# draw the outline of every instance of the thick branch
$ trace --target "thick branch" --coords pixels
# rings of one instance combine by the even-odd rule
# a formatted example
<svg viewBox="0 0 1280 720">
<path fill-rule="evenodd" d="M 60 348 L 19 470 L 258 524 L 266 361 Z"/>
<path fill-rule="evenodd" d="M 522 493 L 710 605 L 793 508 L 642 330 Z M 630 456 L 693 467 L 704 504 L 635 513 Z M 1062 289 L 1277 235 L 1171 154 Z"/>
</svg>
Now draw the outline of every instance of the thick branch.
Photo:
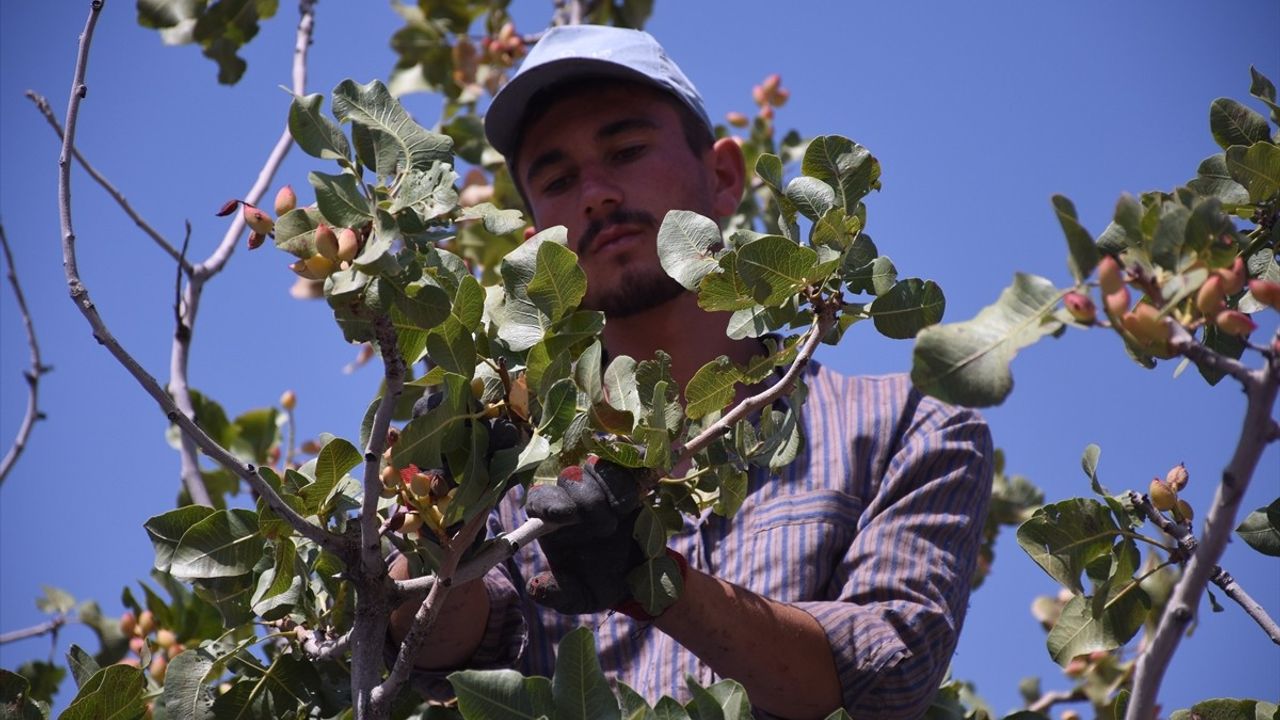
<svg viewBox="0 0 1280 720">
<path fill-rule="evenodd" d="M 192 269 L 182 303 L 183 312 L 180 316 L 171 349 L 169 389 L 184 417 L 194 417 L 194 408 L 190 398 L 188 376 L 190 349 L 204 284 L 224 267 L 245 228 L 243 213 L 235 213 L 222 241 L 210 256 Z M 301 16 L 298 24 L 292 67 L 292 90 L 297 96 L 305 93 L 307 54 L 314 26 L 314 0 L 302 0 L 299 7 Z M 292 144 L 292 137 L 286 127 L 260 171 L 253 185 L 243 199 L 252 204 L 257 204 L 265 193 Z M 194 503 L 208 505 L 210 501 L 201 476 L 195 443 L 184 434 L 181 445 L 181 471 L 184 484 Z"/>
<path fill-rule="evenodd" d="M 85 159 L 78 149 L 72 147 L 72 153 L 74 158 L 83 168 L 116 202 L 131 220 L 163 250 L 180 265 L 185 273 L 190 274 L 192 270 L 190 263 L 185 260 L 174 246 L 136 211 L 125 196 Z M 59 137 L 63 138 L 63 130 L 46 98 L 29 89 L 25 94 L 34 104 Z"/>
<path fill-rule="evenodd" d="M 44 417 L 38 408 L 38 386 L 40 377 L 51 369 L 42 363 L 34 328 L 34 324 L 19 283 L 18 276 L 9 244 L 2 224 L 0 224 L 0 242 L 8 269 L 7 276 L 13 288 L 26 333 L 30 352 L 30 369 L 24 373 L 28 387 L 28 401 L 23 420 L 14 441 L 0 462 L 0 486 L 23 451 L 36 422 Z"/>
<path fill-rule="evenodd" d="M 1219 366 L 1244 385 L 1248 402 L 1240 435 L 1233 455 L 1223 474 L 1204 524 L 1204 530 L 1198 547 L 1190 559 L 1167 604 L 1148 649 L 1137 660 L 1134 690 L 1127 714 L 1128 720 L 1145 720 L 1153 716 L 1158 690 L 1171 658 L 1195 612 L 1205 588 L 1212 577 L 1232 532 L 1240 505 L 1268 439 L 1270 419 L 1280 385 L 1280 360 L 1270 357 L 1265 365 L 1257 371 L 1246 371 L 1241 375 L 1234 361 Z M 1181 350 L 1194 360 L 1198 352 L 1188 346 Z"/>
<path fill-rule="evenodd" d="M 1202 369 L 1219 372 L 1232 376 L 1248 389 L 1255 380 L 1250 370 L 1242 362 L 1221 354 L 1195 341 L 1182 325 L 1171 319 L 1166 324 L 1171 328 L 1170 347 L 1173 351 L 1185 356 Z"/>
<path fill-rule="evenodd" d="M 0 634 L 0 645 L 55 632 L 67 622 L 67 616 L 60 614 L 47 621 L 31 627 Z"/>
<path fill-rule="evenodd" d="M 1272 619 L 1264 608 L 1258 603 L 1236 582 L 1232 576 L 1218 565 L 1214 565 L 1208 579 L 1217 586 L 1231 599 L 1241 606 L 1250 617 L 1255 620 L 1273 642 L 1280 645 L 1280 626 Z M 1138 508 L 1165 533 L 1176 540 L 1185 557 L 1190 558 L 1197 552 L 1198 543 L 1188 526 L 1174 522 L 1154 507 L 1148 496 L 1130 490 L 1126 495 L 1134 507 Z"/>
<path fill-rule="evenodd" d="M 403 391 L 406 368 L 400 353 L 395 329 L 387 316 L 379 315 L 373 323 L 384 365 L 385 389 L 374 416 L 365 453 L 364 488 L 360 520 L 361 540 L 361 560 L 366 574 L 372 576 L 386 572 L 386 565 L 381 552 L 381 529 L 378 523 L 378 503 L 382 487 L 379 471 L 380 458 L 386 445 L 387 434 L 395 407 Z"/>
<path fill-rule="evenodd" d="M 276 513 L 305 537 L 345 559 L 349 557 L 348 546 L 340 537 L 308 522 L 281 499 L 272 486 L 261 479 L 252 465 L 243 463 L 211 438 L 193 422 L 190 416 L 179 411 L 173 400 L 158 383 L 119 343 L 108 330 L 79 275 L 75 247 L 76 237 L 73 229 L 70 184 L 70 162 L 80 103 L 87 91 L 84 81 L 89 47 L 103 1 L 93 0 L 85 30 L 81 37 L 66 118 L 62 150 L 59 160 L 59 178 L 58 193 L 64 265 L 70 297 L 89 323 L 95 337 L 125 368 L 161 407 L 171 421 L 177 424 L 196 445 L 217 462 L 236 474 L 252 486 Z"/>
</svg>

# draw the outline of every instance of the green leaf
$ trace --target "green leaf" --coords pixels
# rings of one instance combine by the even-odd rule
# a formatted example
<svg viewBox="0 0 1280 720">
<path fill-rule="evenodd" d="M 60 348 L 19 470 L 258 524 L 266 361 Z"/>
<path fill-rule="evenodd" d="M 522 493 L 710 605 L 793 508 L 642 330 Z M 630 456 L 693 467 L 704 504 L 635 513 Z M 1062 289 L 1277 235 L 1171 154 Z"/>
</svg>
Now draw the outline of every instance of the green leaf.
<svg viewBox="0 0 1280 720">
<path fill-rule="evenodd" d="M 471 378 L 474 373 L 477 360 L 477 353 L 474 339 L 471 333 L 454 318 L 449 316 L 443 323 L 431 330 L 427 337 L 426 348 L 432 361 L 449 372 Z"/>
<path fill-rule="evenodd" d="M 692 696 L 691 707 L 698 720 L 752 720 L 751 707 L 744 686 L 733 680 L 723 680 L 703 689 L 691 676 L 686 679 L 686 684 Z"/>
<path fill-rule="evenodd" d="M 814 222 L 836 206 L 836 192 L 830 185 L 816 178 L 807 176 L 795 177 L 786 187 L 784 197 L 792 203 L 800 213 Z"/>
<path fill-rule="evenodd" d="M 170 662 L 166 671 L 162 697 L 167 716 L 197 720 L 210 720 L 214 717 L 213 708 L 214 696 L 206 684 L 206 680 L 214 665 L 213 658 L 205 648 L 187 650 L 174 657 Z"/>
<path fill-rule="evenodd" d="M 19 665 L 17 669 L 18 674 L 29 681 L 28 697 L 41 703 L 50 703 L 58 692 L 59 687 L 67 673 L 66 669 L 53 663 L 40 660 L 30 660 Z M 0 703 L 0 719 L 9 720 L 9 715 L 5 714 L 10 708 Z"/>
<path fill-rule="evenodd" d="M 162 572 L 169 572 L 174 550 L 177 548 L 184 533 L 190 528 L 214 513 L 213 508 L 197 505 L 189 505 L 152 517 L 143 526 L 152 542 L 155 553 L 154 568 Z"/>
<path fill-rule="evenodd" d="M 636 373 L 637 364 L 633 358 L 624 355 L 614 358 L 605 371 L 602 380 L 603 402 L 620 411 L 631 413 L 634 418 L 642 415 L 642 406 L 638 392 Z"/>
<path fill-rule="evenodd" d="M 1012 389 L 1013 381 L 1009 366 L 1018 350 L 1061 328 L 1063 324 L 1052 316 L 1062 294 L 1047 279 L 1018 272 L 1012 285 L 1004 290 L 996 303 L 983 309 L 976 317 L 968 321 L 925 328 L 918 334 L 913 357 L 912 380 L 921 391 L 948 402 L 976 408 L 1000 404 Z"/>
<path fill-rule="evenodd" d="M 367 127 L 372 134 L 376 153 L 375 168 L 379 175 L 389 176 L 397 170 L 404 172 L 410 168 L 429 169 L 433 162 L 451 163 L 452 140 L 446 136 L 429 132 L 414 122 L 398 101 L 394 99 L 381 81 L 375 80 L 361 86 L 351 80 L 345 80 L 334 88 L 332 101 L 334 114 L 342 122 L 351 121 Z"/>
<path fill-rule="evenodd" d="M 458 216 L 458 221 L 480 219 L 487 231 L 495 235 L 503 235 L 515 232 L 525 227 L 526 223 L 522 213 L 518 210 L 512 209 L 500 209 L 491 203 L 486 202 L 463 208 Z"/>
<path fill-rule="evenodd" d="M 1192 214 L 1191 210 L 1179 203 L 1170 201 L 1163 203 L 1160 209 L 1158 222 L 1154 234 L 1151 251 L 1153 261 L 1161 267 L 1175 273 L 1179 268 L 1186 237 L 1187 226 Z"/>
<path fill-rule="evenodd" d="M 62 589 L 46 585 L 42 585 L 43 596 L 36 599 L 35 603 L 38 610 L 45 613 L 54 614 L 66 613 L 73 609 L 76 603 L 74 597 Z"/>
<path fill-rule="evenodd" d="M 1218 98 L 1213 101 L 1210 110 L 1210 126 L 1213 137 L 1219 146 L 1226 150 L 1232 146 L 1248 146 L 1258 142 L 1268 141 L 1269 129 L 1266 119 L 1260 114 L 1238 102 L 1229 98 Z"/>
<path fill-rule="evenodd" d="M 732 518 L 740 508 L 745 500 L 749 484 L 749 473 L 725 464 L 717 467 L 716 472 L 719 483 L 718 493 L 711 510 L 720 517 Z"/>
<path fill-rule="evenodd" d="M 457 696 L 459 709 L 465 718 L 477 720 L 538 720 L 548 715 L 550 708 L 540 707 L 535 704 L 536 693 L 532 690 L 532 686 L 548 682 L 545 677 L 525 678 L 515 670 L 466 670 L 451 673 L 448 678 Z"/>
<path fill-rule="evenodd" d="M 1280 106 L 1276 103 L 1277 98 L 1275 85 L 1264 75 L 1251 65 L 1250 69 L 1251 77 L 1250 95 L 1260 100 L 1270 108 L 1272 122 L 1280 125 Z"/>
<path fill-rule="evenodd" d="M 144 694 L 146 683 L 140 668 L 117 664 L 106 667 L 97 672 L 81 688 L 66 710 L 59 716 L 59 720 L 128 720 L 141 716 L 144 709 Z"/>
<path fill-rule="evenodd" d="M 909 339 L 915 337 L 923 328 L 938 323 L 942 318 L 945 308 L 945 299 L 940 288 L 934 281 L 912 278 L 897 282 L 889 291 L 879 296 L 866 310 L 872 317 L 877 330 L 884 336 L 895 339 Z"/>
<path fill-rule="evenodd" d="M 621 720 L 656 720 L 657 717 L 653 709 L 641 695 L 624 683 L 618 681 L 617 686 L 618 695 L 621 706 Z"/>
<path fill-rule="evenodd" d="M 687 710 L 676 700 L 668 696 L 663 696 L 655 706 L 654 711 L 656 720 L 691 720 Z"/>
<path fill-rule="evenodd" d="M 1085 592 L 1081 581 L 1081 573 L 1092 563 L 1100 558 L 1109 556 L 1115 539 L 1121 532 L 1108 508 L 1095 500 L 1083 498 L 1074 498 L 1043 506 L 1018 528 L 1017 537 L 1019 544 L 1044 571 L 1065 587 L 1078 594 Z"/>
<path fill-rule="evenodd" d="M 1225 153 L 1218 153 L 1204 159 L 1197 168 L 1197 177 L 1188 183 L 1188 187 L 1201 195 L 1217 198 L 1225 204 L 1243 204 L 1249 202 L 1249 194 L 1245 187 L 1234 179 L 1228 167 Z"/>
<path fill-rule="evenodd" d="M 324 97 L 318 93 L 301 97 L 295 96 L 290 104 L 288 123 L 290 134 L 303 152 L 320 159 L 350 160 L 350 148 L 346 137 L 339 126 L 320 112 Z"/>
<path fill-rule="evenodd" d="M 676 601 L 683 589 L 683 580 L 676 562 L 664 553 L 656 557 L 651 557 L 628 573 L 627 580 L 633 596 L 646 612 L 656 616 Z"/>
<path fill-rule="evenodd" d="M 1097 468 L 1101 450 L 1099 445 L 1090 443 L 1085 449 L 1082 455 L 1081 462 L 1083 471 L 1090 480 L 1092 489 L 1094 493 L 1105 497 L 1110 493 L 1103 487 L 1098 479 L 1097 472 Z"/>
<path fill-rule="evenodd" d="M 800 246 L 782 236 L 765 236 L 737 250 L 735 270 L 751 290 L 753 296 L 761 305 L 775 306 L 810 283 L 818 268 L 817 255 L 812 249 Z"/>
<path fill-rule="evenodd" d="M 633 534 L 635 540 L 642 550 L 647 558 L 653 558 L 661 556 L 665 553 L 667 538 L 665 529 L 652 507 L 648 505 L 641 505 L 635 523 Z"/>
<path fill-rule="evenodd" d="M 1214 698 L 1197 703 L 1190 708 L 1175 711 L 1169 716 L 1169 720 L 1276 720 L 1278 708 L 1276 704 L 1259 700 L 1227 698 Z"/>
<path fill-rule="evenodd" d="M 232 577 L 249 573 L 262 556 L 263 540 L 258 532 L 257 513 L 242 509 L 215 511 L 190 527 L 183 535 L 173 553 L 169 572 L 178 579 L 198 579 Z"/>
<path fill-rule="evenodd" d="M 1263 554 L 1275 557 L 1280 557 L 1280 497 L 1265 508 L 1260 508 L 1250 513 L 1236 529 L 1237 534 L 1251 547 Z"/>
<path fill-rule="evenodd" d="M 459 201 L 455 185 L 457 174 L 449 165 L 441 162 L 434 162 L 426 169 L 414 168 L 407 171 L 396 189 L 388 212 L 395 214 L 409 207 L 418 215 L 418 220 L 425 222 L 433 220 L 453 210 Z"/>
<path fill-rule="evenodd" d="M 318 209 L 312 208 L 296 208 L 277 219 L 275 226 L 274 243 L 277 248 L 302 259 L 308 258 L 316 254 L 315 237 L 315 229 L 324 220 Z"/>
<path fill-rule="evenodd" d="M 5 711 L 4 720 L 46 720 L 49 716 L 49 709 L 47 704 L 38 702 L 31 696 L 30 683 L 26 677 L 0 667 L 0 707 Z"/>
<path fill-rule="evenodd" d="M 879 189 L 880 164 L 866 148 L 838 135 L 815 137 L 805 150 L 801 169 L 804 174 L 816 178 L 835 190 L 835 197 L 838 203 L 848 214 L 854 214 L 861 199 L 874 189 Z"/>
<path fill-rule="evenodd" d="M 1096 618 L 1091 609 L 1091 598 L 1084 596 L 1073 597 L 1066 605 L 1047 638 L 1047 645 L 1052 658 L 1065 668 L 1073 657 L 1097 651 L 1107 651 L 1123 646 L 1143 625 L 1151 602 L 1145 592 L 1130 580 L 1113 589 L 1101 613 Z"/>
<path fill-rule="evenodd" d="M 849 287 L 850 292 L 857 293 L 866 293 L 876 296 L 889 292 L 897 283 L 898 272 L 890 258 L 886 256 L 876 257 L 872 260 L 855 267 L 851 266 L 847 262 L 853 255 L 853 251 L 846 257 L 846 263 L 840 274 Z"/>
<path fill-rule="evenodd" d="M 696 290 L 705 277 L 719 269 L 715 253 L 724 244 L 716 222 L 697 213 L 683 210 L 672 210 L 667 213 L 658 231 L 657 246 L 660 261 L 667 274 L 689 290 Z"/>
<path fill-rule="evenodd" d="M 1058 220 L 1066 237 L 1069 250 L 1068 265 L 1070 270 L 1078 283 L 1082 282 L 1089 276 L 1100 260 L 1099 254 L 1090 234 L 1083 228 L 1078 219 L 1075 207 L 1071 200 L 1062 195 L 1053 195 L 1052 200 Z"/>
<path fill-rule="evenodd" d="M 78 645 L 72 643 L 66 655 L 68 666 L 72 673 L 77 688 L 81 687 L 97 673 L 101 668 L 99 664 L 90 654 Z"/>
<path fill-rule="evenodd" d="M 566 634 L 558 644 L 555 671 L 552 681 L 552 692 L 554 700 L 556 720 L 607 720 L 620 717 L 620 710 L 617 701 L 601 668 L 592 633 L 588 628 L 579 627 Z"/>
<path fill-rule="evenodd" d="M 689 418 L 696 420 L 710 413 L 720 411 L 733 400 L 736 391 L 735 386 L 741 379 L 741 373 L 727 356 L 721 356 L 699 368 L 686 386 L 686 413 Z"/>
<path fill-rule="evenodd" d="M 452 307 L 451 314 L 469 331 L 473 333 L 479 329 L 482 321 L 485 297 L 485 291 L 476 278 L 470 275 L 466 275 L 459 285 Z"/>
<path fill-rule="evenodd" d="M 585 273 L 578 264 L 576 254 L 566 247 L 553 242 L 544 242 L 538 247 L 536 269 L 526 288 L 529 299 L 553 322 L 557 322 L 578 306 L 587 291 L 587 281 Z"/>
<path fill-rule="evenodd" d="M 1280 147 L 1267 142 L 1260 142 L 1248 147 L 1234 146 L 1228 149 L 1226 153 L 1227 168 L 1233 179 L 1245 187 L 1252 202 L 1263 202 L 1280 192 Z"/>
</svg>

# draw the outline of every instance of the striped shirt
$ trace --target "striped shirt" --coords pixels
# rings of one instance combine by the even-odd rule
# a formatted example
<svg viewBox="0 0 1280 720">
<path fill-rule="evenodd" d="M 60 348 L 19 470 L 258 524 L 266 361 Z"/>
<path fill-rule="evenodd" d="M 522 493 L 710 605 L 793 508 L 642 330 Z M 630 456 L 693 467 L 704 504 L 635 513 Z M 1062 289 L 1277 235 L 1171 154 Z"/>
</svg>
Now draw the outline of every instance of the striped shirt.
<svg viewBox="0 0 1280 720">
<path fill-rule="evenodd" d="M 923 397 L 904 376 L 849 379 L 811 362 L 804 376 L 809 392 L 802 415 L 805 444 L 794 463 L 776 474 L 753 468 L 746 500 L 731 520 L 709 513 L 689 519 L 668 544 L 687 558 L 690 566 L 811 614 L 828 634 L 846 707 L 854 717 L 909 718 L 923 714 L 949 664 L 964 616 L 990 491 L 992 447 L 988 427 L 975 413 Z M 696 657 L 654 627 L 617 613 L 565 617 L 535 604 L 523 593 L 524 581 L 549 567 L 537 547 L 529 546 L 486 577 L 492 609 L 484 643 L 474 660 L 477 667 L 513 666 L 528 675 L 552 675 L 556 642 L 580 624 L 593 629 L 604 672 L 653 701 L 666 694 L 687 702 L 686 675 L 706 685 L 722 679 Z M 506 497 L 494 515 L 495 531 L 516 527 L 526 519 L 519 489 Z"/>
</svg>

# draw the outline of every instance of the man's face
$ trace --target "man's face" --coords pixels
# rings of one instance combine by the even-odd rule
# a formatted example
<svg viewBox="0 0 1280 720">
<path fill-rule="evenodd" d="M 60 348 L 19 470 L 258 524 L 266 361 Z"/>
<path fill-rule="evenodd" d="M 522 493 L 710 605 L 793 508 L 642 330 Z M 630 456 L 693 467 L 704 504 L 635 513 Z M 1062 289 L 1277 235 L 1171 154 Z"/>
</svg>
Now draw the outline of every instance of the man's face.
<svg viewBox="0 0 1280 720">
<path fill-rule="evenodd" d="M 658 228 L 669 209 L 685 209 L 714 217 L 716 176 L 709 157 L 696 158 L 686 142 L 677 110 L 657 90 L 626 84 L 563 99 L 526 129 L 516 169 L 539 228 L 566 225 L 570 248 L 576 252 L 589 281 L 584 307 L 600 310 L 610 317 L 622 317 L 660 305 L 685 291 L 661 268 L 655 244 Z"/>
</svg>

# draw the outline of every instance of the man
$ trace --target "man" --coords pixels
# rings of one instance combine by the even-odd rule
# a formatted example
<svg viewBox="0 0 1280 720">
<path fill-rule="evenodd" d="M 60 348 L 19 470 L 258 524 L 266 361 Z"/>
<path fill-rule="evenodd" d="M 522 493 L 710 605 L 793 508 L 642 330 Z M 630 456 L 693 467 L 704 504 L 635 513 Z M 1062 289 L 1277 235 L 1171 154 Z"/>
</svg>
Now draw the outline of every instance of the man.
<svg viewBox="0 0 1280 720">
<path fill-rule="evenodd" d="M 649 697 L 686 696 L 684 677 L 692 675 L 705 685 L 725 676 L 742 682 L 759 713 L 788 718 L 822 717 L 841 706 L 857 717 L 918 717 L 927 706 L 949 662 L 963 617 L 989 490 L 991 446 L 986 426 L 974 415 L 919 396 L 904 377 L 848 379 L 813 364 L 805 371 L 804 448 L 794 464 L 775 476 L 753 471 L 746 500 L 737 516 L 689 518 L 669 546 L 683 566 L 684 590 L 678 602 L 654 619 L 636 611 L 616 579 L 626 574 L 631 538 L 625 515 L 635 503 L 611 468 L 590 468 L 551 487 L 511 492 L 496 512 L 496 530 L 515 528 L 531 514 L 546 518 L 609 507 L 617 511 L 618 529 L 605 537 L 575 527 L 553 533 L 480 581 L 455 590 L 430 649 L 419 657 L 420 668 L 515 666 L 528 674 L 551 674 L 555 642 L 579 624 L 594 628 L 604 670 Z M 577 25 L 548 31 L 485 117 L 488 139 L 505 157 L 538 229 L 563 225 L 589 281 L 584 306 L 604 311 L 607 353 L 648 360 L 660 348 L 672 355 L 672 375 L 682 388 L 699 367 L 722 354 L 741 364 L 762 350 L 756 340 L 732 340 L 725 335 L 728 313 L 708 313 L 662 270 L 655 247 L 658 224 L 671 209 L 692 210 L 713 218 L 729 216 L 738 206 L 746 176 L 741 151 L 731 139 L 715 140 L 699 94 L 651 36 L 637 31 Z M 402 631 L 412 608 L 400 609 L 394 623 Z"/>
</svg>

